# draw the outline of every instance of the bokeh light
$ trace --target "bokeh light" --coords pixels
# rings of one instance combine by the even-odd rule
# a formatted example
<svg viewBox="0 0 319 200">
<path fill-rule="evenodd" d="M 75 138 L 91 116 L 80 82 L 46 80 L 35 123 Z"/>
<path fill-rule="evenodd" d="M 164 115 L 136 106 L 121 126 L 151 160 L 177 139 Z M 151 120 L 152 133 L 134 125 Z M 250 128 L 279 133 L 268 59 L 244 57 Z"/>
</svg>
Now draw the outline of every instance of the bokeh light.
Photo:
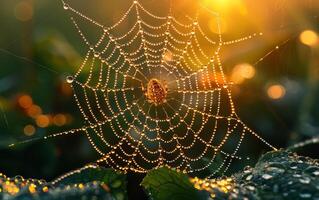
<svg viewBox="0 0 319 200">
<path fill-rule="evenodd" d="M 27 21 L 31 20 L 33 17 L 33 8 L 31 4 L 29 2 L 25 1 L 21 1 L 15 6 L 14 11 L 15 17 L 19 20 L 24 22 Z"/>
<path fill-rule="evenodd" d="M 54 116 L 53 119 L 53 123 L 57 126 L 62 126 L 66 124 L 67 122 L 67 117 L 63 114 L 58 114 Z"/>
<path fill-rule="evenodd" d="M 303 31 L 300 35 L 300 37 L 299 37 L 301 42 L 306 45 L 310 46 L 314 46 L 318 44 L 319 40 L 318 35 L 317 33 L 311 30 L 307 30 Z"/>
<path fill-rule="evenodd" d="M 36 123 L 38 127 L 44 128 L 49 126 L 50 122 L 50 120 L 49 116 L 45 115 L 39 115 L 36 119 Z"/>
<path fill-rule="evenodd" d="M 33 118 L 35 118 L 41 114 L 42 114 L 42 110 L 41 107 L 40 107 L 36 105 L 32 105 L 31 107 L 26 110 L 26 111 L 28 115 L 29 116 Z"/>
<path fill-rule="evenodd" d="M 33 136 L 35 134 L 36 128 L 32 125 L 26 125 L 23 130 L 25 135 L 28 136 Z"/>
<path fill-rule="evenodd" d="M 33 104 L 33 102 L 32 98 L 28 95 L 23 95 L 19 97 L 18 102 L 19 106 L 25 109 L 26 109 L 30 108 Z"/>
<path fill-rule="evenodd" d="M 255 68 L 251 65 L 247 63 L 243 63 L 235 66 L 232 71 L 231 77 L 231 81 L 236 84 L 240 84 L 246 80 L 246 79 L 250 79 L 254 77 L 256 73 L 256 72 Z"/>
<path fill-rule="evenodd" d="M 281 85 L 279 84 L 275 84 L 270 86 L 267 88 L 267 91 L 268 97 L 275 100 L 280 99 L 284 97 L 286 93 L 286 89 Z"/>
</svg>

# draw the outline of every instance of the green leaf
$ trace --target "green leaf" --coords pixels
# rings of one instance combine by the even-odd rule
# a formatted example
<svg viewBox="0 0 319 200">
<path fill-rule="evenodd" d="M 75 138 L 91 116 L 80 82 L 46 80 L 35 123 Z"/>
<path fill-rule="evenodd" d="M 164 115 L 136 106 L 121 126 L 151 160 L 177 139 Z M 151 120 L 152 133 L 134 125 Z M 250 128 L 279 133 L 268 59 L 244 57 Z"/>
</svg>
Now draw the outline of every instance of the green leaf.
<svg viewBox="0 0 319 200">
<path fill-rule="evenodd" d="M 258 199 L 269 200 L 276 199 L 280 200 L 287 199 L 319 199 L 319 161 L 308 157 L 299 156 L 296 154 L 283 150 L 277 151 L 269 152 L 262 156 L 254 168 L 247 167 L 241 172 L 236 174 L 231 177 L 234 181 L 232 188 L 227 194 L 216 190 L 214 191 L 217 198 L 222 198 L 227 199 L 231 198 L 236 199 Z"/>
<path fill-rule="evenodd" d="M 168 200 L 166 199 L 175 200 L 196 200 L 207 199 L 208 194 L 204 192 L 196 190 L 190 181 L 188 176 L 182 173 L 164 167 L 162 168 L 150 171 L 144 179 L 141 184 L 149 193 L 152 199 L 157 200 Z"/>
<path fill-rule="evenodd" d="M 291 199 L 319 199 L 319 161 L 308 157 L 299 156 L 295 153 L 284 150 L 280 150 L 267 153 L 261 157 L 255 167 L 247 167 L 242 171 L 230 177 L 222 177 L 217 179 L 193 181 L 194 185 L 189 181 L 190 179 L 187 175 L 165 168 L 151 171 L 145 178 L 142 183 L 144 187 L 149 193 L 152 199 L 157 200 L 173 199 L 182 200 L 194 199 L 196 200 L 209 199 L 212 197 L 215 199 L 239 199 L 262 200 L 270 200 L 274 199 L 278 200 Z M 201 189 L 203 190 L 194 189 L 196 187 Z M 227 187 L 224 185 L 227 181 Z"/>
</svg>

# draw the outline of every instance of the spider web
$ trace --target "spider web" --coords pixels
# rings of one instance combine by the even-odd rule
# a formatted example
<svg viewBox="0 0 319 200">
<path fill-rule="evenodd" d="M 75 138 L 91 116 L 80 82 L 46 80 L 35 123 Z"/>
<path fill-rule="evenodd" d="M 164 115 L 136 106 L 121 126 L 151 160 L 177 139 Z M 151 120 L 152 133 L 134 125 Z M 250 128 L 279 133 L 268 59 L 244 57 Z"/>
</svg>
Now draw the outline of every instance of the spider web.
<svg viewBox="0 0 319 200">
<path fill-rule="evenodd" d="M 71 19 L 87 48 L 87 52 L 82 64 L 74 75 L 67 77 L 67 81 L 73 87 L 75 101 L 87 125 L 83 128 L 52 135 L 62 135 L 80 131 L 85 133 L 93 147 L 102 156 L 98 163 L 106 163 L 114 169 L 144 173 L 152 169 L 164 166 L 177 169 L 187 173 L 192 173 L 206 170 L 213 166 L 215 170 L 208 175 L 213 176 L 218 172 L 227 170 L 233 161 L 242 159 L 237 153 L 247 133 L 254 136 L 270 147 L 276 149 L 244 124 L 237 115 L 232 99 L 230 86 L 224 74 L 220 56 L 220 51 L 223 46 L 247 40 L 260 34 L 255 34 L 232 41 L 222 41 L 218 14 L 213 13 L 218 29 L 218 33 L 213 35 L 207 34 L 201 23 L 199 11 L 194 17 L 186 16 L 183 21 L 173 15 L 171 7 L 166 16 L 159 16 L 146 9 L 139 1 L 133 1 L 131 5 L 121 18 L 111 26 L 105 26 L 89 17 L 62 1 L 65 10 L 70 13 Z M 154 78 L 167 83 L 167 91 L 165 102 L 157 106 L 149 100 L 144 88 Z M 80 27 L 79 21 L 83 21 L 93 25 L 101 34 L 97 41 L 90 41 Z M 134 20 L 134 23 L 124 32 L 119 28 L 122 24 Z M 232 149 L 226 148 L 228 141 L 236 136 L 236 143 L 231 145 Z M 222 157 L 222 161 L 215 167 L 218 157 Z"/>
</svg>

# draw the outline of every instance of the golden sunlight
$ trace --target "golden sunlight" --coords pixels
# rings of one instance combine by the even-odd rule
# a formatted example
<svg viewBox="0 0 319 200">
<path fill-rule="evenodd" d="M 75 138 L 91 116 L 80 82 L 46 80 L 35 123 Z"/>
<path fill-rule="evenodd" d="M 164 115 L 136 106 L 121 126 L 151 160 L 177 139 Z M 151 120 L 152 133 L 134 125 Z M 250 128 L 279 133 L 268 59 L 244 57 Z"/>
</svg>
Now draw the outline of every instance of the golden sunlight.
<svg viewBox="0 0 319 200">
<path fill-rule="evenodd" d="M 256 72 L 255 68 L 251 65 L 247 63 L 244 63 L 236 65 L 232 71 L 231 77 L 231 81 L 236 84 L 240 84 L 246 80 L 246 79 L 250 79 L 254 77 L 256 73 Z"/>
<path fill-rule="evenodd" d="M 240 0 L 203 0 L 203 5 L 208 8 L 211 9 L 216 12 L 221 13 L 232 12 L 233 9 L 236 9 L 240 14 L 245 15 L 247 14 L 247 9 L 244 3 Z"/>
</svg>

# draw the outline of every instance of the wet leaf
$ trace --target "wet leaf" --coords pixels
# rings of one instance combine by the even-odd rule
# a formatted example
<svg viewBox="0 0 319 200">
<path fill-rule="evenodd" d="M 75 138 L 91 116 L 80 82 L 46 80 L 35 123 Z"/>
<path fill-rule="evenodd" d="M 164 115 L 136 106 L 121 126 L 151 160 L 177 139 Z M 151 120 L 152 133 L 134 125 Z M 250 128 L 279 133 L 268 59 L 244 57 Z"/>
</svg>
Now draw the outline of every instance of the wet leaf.
<svg viewBox="0 0 319 200">
<path fill-rule="evenodd" d="M 168 199 L 175 200 L 182 200 L 207 199 L 208 194 L 204 192 L 196 190 L 190 181 L 188 176 L 180 172 L 173 170 L 169 169 L 165 167 L 149 172 L 142 182 L 142 185 L 147 191 L 153 200 L 164 200 Z"/>
</svg>

